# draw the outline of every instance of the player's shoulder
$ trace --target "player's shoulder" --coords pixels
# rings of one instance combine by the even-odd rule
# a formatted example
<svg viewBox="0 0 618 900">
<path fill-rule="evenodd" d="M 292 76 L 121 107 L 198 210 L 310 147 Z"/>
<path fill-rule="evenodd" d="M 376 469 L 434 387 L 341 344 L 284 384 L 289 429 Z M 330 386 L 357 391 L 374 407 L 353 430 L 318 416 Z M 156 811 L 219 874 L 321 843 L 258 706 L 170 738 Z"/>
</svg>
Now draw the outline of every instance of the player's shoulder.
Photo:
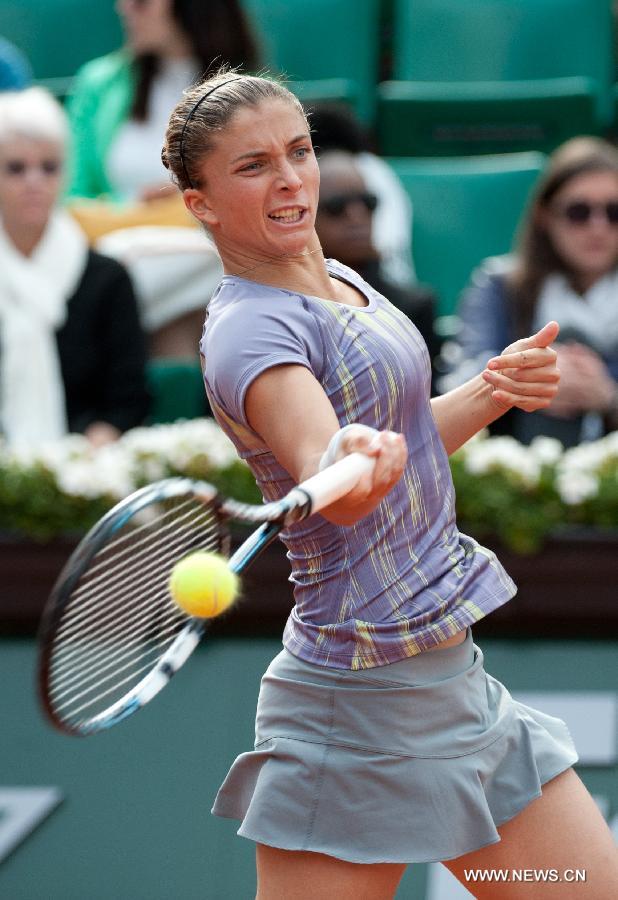
<svg viewBox="0 0 618 900">
<path fill-rule="evenodd" d="M 221 334 L 229 330 L 235 331 L 238 338 L 241 330 L 244 341 L 259 336 L 262 331 L 271 332 L 294 330 L 299 328 L 311 330 L 314 317 L 303 295 L 267 285 L 245 281 L 231 276 L 227 276 L 222 279 L 209 304 L 206 330 L 207 334 Z"/>
<path fill-rule="evenodd" d="M 337 260 L 329 258 L 326 262 L 328 272 L 332 276 L 346 282 L 356 288 L 365 298 L 371 306 L 375 304 L 378 305 L 382 302 L 386 302 L 385 297 L 370 284 L 360 273 Z"/>
</svg>

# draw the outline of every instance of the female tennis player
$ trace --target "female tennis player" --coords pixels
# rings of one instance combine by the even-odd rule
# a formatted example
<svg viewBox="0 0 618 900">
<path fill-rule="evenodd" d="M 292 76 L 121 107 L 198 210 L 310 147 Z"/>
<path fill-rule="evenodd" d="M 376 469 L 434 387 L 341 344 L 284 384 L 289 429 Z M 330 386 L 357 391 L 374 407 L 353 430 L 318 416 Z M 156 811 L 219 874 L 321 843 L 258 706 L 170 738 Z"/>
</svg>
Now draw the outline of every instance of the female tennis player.
<svg viewBox="0 0 618 900">
<path fill-rule="evenodd" d="M 503 686 L 484 672 L 482 652 L 472 643 L 470 626 L 514 595 L 514 585 L 493 554 L 457 530 L 448 454 L 513 405 L 528 411 L 546 407 L 556 393 L 555 322 L 509 347 L 478 377 L 449 394 L 429 401 L 430 365 L 426 348 L 411 322 L 349 269 L 323 257 L 314 226 L 320 179 L 307 121 L 298 101 L 282 84 L 228 70 L 189 90 L 171 114 L 162 155 L 194 216 L 203 223 L 217 245 L 226 273 L 211 302 L 201 344 L 207 393 L 219 422 L 251 467 L 267 501 L 342 456 L 358 449 L 376 459 L 372 475 L 321 514 L 291 527 L 282 535 L 291 561 L 296 603 L 284 631 L 283 648 L 263 677 L 257 711 L 255 749 L 238 756 L 217 796 L 213 813 L 242 820 L 239 833 L 257 843 L 258 900 L 392 898 L 407 863 L 441 860 L 463 882 L 469 868 L 587 869 L 587 883 L 534 884 L 489 883 L 472 887 L 478 897 L 618 897 L 618 863 L 609 830 L 571 766 L 578 758 L 564 723 L 515 702 Z"/>
</svg>

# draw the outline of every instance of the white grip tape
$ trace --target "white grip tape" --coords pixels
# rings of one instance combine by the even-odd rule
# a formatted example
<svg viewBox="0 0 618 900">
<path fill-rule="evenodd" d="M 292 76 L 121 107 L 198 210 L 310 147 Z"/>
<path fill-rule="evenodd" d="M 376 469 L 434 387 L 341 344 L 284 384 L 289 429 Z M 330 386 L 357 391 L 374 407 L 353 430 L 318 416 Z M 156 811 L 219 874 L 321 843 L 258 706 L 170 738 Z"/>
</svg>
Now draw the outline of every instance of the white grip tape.
<svg viewBox="0 0 618 900">
<path fill-rule="evenodd" d="M 353 429 L 370 437 L 373 437 L 380 433 L 375 429 L 359 423 L 350 423 L 337 431 L 331 439 L 326 450 L 322 456 L 319 464 L 318 471 L 320 472 L 335 462 L 339 451 L 342 440 L 349 430 Z"/>
<path fill-rule="evenodd" d="M 337 462 L 298 485 L 298 489 L 305 491 L 311 498 L 312 512 L 316 512 L 341 498 L 356 486 L 362 475 L 373 470 L 376 459 L 361 453 L 355 452 L 346 456 Z"/>
</svg>

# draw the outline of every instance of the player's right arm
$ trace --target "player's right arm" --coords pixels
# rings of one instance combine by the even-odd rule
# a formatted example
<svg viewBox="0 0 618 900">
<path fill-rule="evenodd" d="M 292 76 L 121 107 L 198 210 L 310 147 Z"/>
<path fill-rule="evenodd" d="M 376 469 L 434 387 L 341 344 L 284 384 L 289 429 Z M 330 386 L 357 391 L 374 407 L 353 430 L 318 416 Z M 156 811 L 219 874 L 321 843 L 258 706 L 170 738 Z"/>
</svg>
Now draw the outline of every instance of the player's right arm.
<svg viewBox="0 0 618 900">
<path fill-rule="evenodd" d="M 245 414 L 251 427 L 271 450 L 280 464 L 297 483 L 318 472 L 320 461 L 330 441 L 339 429 L 339 423 L 334 409 L 322 387 L 309 369 L 300 365 L 278 365 L 265 370 L 250 384 L 245 397 Z M 351 525 L 373 511 L 402 475 L 407 457 L 407 447 L 402 435 L 387 431 L 370 434 L 361 428 L 348 430 L 342 439 L 337 458 L 357 450 L 375 458 L 376 464 L 372 473 L 364 475 L 358 485 L 346 496 L 321 512 L 329 521 L 341 525 Z"/>
</svg>

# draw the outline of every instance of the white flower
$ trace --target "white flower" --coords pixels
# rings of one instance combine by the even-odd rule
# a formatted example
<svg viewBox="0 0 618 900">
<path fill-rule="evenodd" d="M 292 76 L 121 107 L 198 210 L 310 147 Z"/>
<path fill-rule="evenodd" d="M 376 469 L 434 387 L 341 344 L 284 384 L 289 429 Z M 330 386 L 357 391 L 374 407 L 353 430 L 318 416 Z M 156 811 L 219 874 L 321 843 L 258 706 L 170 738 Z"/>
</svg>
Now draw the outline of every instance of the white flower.
<svg viewBox="0 0 618 900">
<path fill-rule="evenodd" d="M 603 440 L 592 442 L 585 442 L 566 451 L 560 465 L 561 469 L 587 472 L 593 470 L 597 470 L 599 466 L 603 464 L 607 456 Z"/>
<path fill-rule="evenodd" d="M 591 473 L 582 471 L 571 470 L 573 471 L 563 471 L 558 474 L 556 483 L 561 499 L 568 505 L 577 505 L 597 494 L 600 480 Z"/>
<path fill-rule="evenodd" d="M 176 468 L 181 470 L 189 465 L 196 457 L 201 456 L 205 458 L 209 466 L 215 469 L 224 468 L 230 465 L 238 458 L 233 444 L 213 420 L 205 419 L 195 419 L 176 425 L 176 441 L 171 449 L 169 457 L 170 463 Z"/>
<path fill-rule="evenodd" d="M 63 467 L 58 467 L 55 473 L 56 481 L 59 488 L 64 494 L 89 499 L 95 499 L 101 496 L 94 477 L 95 468 L 92 460 L 75 460 Z"/>
<path fill-rule="evenodd" d="M 7 460 L 24 468 L 28 468 L 38 465 L 43 465 L 53 473 L 58 466 L 64 465 L 67 460 L 87 457 L 91 451 L 91 447 L 87 439 L 83 435 L 71 434 L 55 441 L 47 441 L 40 443 L 18 443 L 6 448 L 6 456 Z"/>
<path fill-rule="evenodd" d="M 605 436 L 602 440 L 605 447 L 607 453 L 612 457 L 618 457 L 618 430 L 612 432 Z"/>
<path fill-rule="evenodd" d="M 134 461 L 134 468 L 142 477 L 149 481 L 165 477 L 169 469 L 182 472 L 200 459 L 202 466 L 215 469 L 226 468 L 238 458 L 234 446 L 212 419 L 196 419 L 187 421 L 164 425 L 135 429 L 125 435 L 120 441 Z"/>
<path fill-rule="evenodd" d="M 95 482 L 98 489 L 102 495 L 109 495 L 119 500 L 131 493 L 136 487 L 132 471 L 132 459 L 125 453 L 125 448 L 115 442 L 101 448 L 94 458 L 94 463 L 96 471 Z"/>
<path fill-rule="evenodd" d="M 541 465 L 553 466 L 557 464 L 564 452 L 564 448 L 561 442 L 557 439 L 544 436 L 537 436 L 532 441 L 530 445 L 530 451 L 535 457 Z"/>
<path fill-rule="evenodd" d="M 468 472 L 480 475 L 500 469 L 517 474 L 528 486 L 535 486 L 539 481 L 541 465 L 537 457 L 528 448 L 521 445 L 512 437 L 505 436 L 492 438 L 466 445 L 467 449 L 464 458 L 464 465 Z"/>
<path fill-rule="evenodd" d="M 80 458 L 68 456 L 63 459 L 60 455 L 54 462 L 52 470 L 55 476 L 58 487 L 66 494 L 87 499 L 94 499 L 110 496 L 115 499 L 122 499 L 135 489 L 135 484 L 131 474 L 132 461 L 119 442 L 104 447 L 96 451 L 91 449 L 90 453 Z"/>
</svg>

